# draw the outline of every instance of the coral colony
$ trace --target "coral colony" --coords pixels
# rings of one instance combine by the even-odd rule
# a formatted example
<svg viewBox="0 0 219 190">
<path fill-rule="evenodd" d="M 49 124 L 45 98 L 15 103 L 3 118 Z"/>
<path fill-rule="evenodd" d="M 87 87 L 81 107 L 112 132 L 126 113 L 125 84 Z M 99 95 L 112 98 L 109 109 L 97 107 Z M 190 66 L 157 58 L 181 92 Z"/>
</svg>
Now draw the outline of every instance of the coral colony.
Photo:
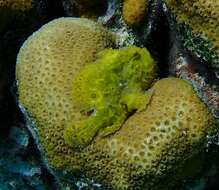
<svg viewBox="0 0 219 190">
<path fill-rule="evenodd" d="M 10 96 L 18 113 L 10 127 L 5 127 L 0 138 L 0 190 L 20 189 L 53 190 L 65 190 L 89 189 L 102 190 L 185 190 L 192 189 L 205 190 L 218 180 L 207 180 L 211 177 L 218 179 L 219 166 L 208 158 L 214 154 L 217 159 L 219 150 L 210 152 L 218 137 L 219 107 L 219 3 L 214 0 L 153 0 L 63 0 L 57 1 L 35 0 L 0 0 L 0 71 L 0 116 L 7 104 L 3 101 Z M 5 95 L 2 89 L 8 89 Z"/>
</svg>

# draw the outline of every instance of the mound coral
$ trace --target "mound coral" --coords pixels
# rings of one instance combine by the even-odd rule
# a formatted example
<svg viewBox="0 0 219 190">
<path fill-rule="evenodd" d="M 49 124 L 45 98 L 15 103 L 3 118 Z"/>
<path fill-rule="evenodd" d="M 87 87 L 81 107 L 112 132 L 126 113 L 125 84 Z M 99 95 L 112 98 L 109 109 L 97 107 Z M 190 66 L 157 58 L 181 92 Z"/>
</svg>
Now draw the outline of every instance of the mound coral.
<svg viewBox="0 0 219 190">
<path fill-rule="evenodd" d="M 20 19 L 18 20 L 27 19 L 27 15 L 32 14 L 33 14 L 34 2 L 33 0 L 0 0 L 0 31 L 5 29 L 5 28 L 10 21 L 14 19 Z M 17 17 L 19 18 L 16 18 Z"/>
<path fill-rule="evenodd" d="M 64 137 L 64 132 L 69 122 L 81 117 L 81 113 L 76 111 L 78 109 L 74 102 L 72 94 L 73 89 L 72 85 L 74 76 L 80 76 L 80 72 L 84 72 L 82 68 L 96 58 L 96 53 L 108 46 L 112 45 L 112 35 L 94 22 L 84 19 L 62 18 L 51 22 L 32 35 L 25 43 L 21 49 L 17 61 L 17 73 L 19 97 L 20 102 L 27 110 L 31 118 L 35 121 L 40 141 L 49 162 L 53 168 L 60 169 L 73 173 L 83 172 L 86 176 L 96 180 L 103 184 L 116 190 L 135 189 L 170 189 L 180 179 L 186 176 L 187 172 L 183 170 L 187 162 L 204 150 L 206 143 L 206 136 L 214 132 L 215 120 L 207 108 L 198 97 L 190 84 L 185 81 L 174 78 L 163 79 L 159 81 L 150 89 L 151 93 L 151 98 L 146 108 L 137 112 L 128 118 L 121 128 L 115 134 L 105 137 L 97 136 L 93 142 L 79 152 L 66 143 Z"/>
<path fill-rule="evenodd" d="M 65 139 L 69 145 L 76 147 L 82 147 L 90 143 L 97 133 L 101 131 L 101 136 L 105 136 L 113 133 L 120 128 L 130 112 L 145 108 L 150 98 L 150 94 L 146 94 L 145 91 L 150 85 L 155 77 L 155 64 L 149 53 L 146 49 L 138 48 L 133 46 L 120 50 L 105 50 L 100 53 L 97 60 L 94 64 L 90 64 L 84 67 L 74 79 L 73 84 L 73 98 L 74 104 L 78 106 L 81 113 L 88 113 L 92 116 L 78 121 L 71 121 L 68 128 L 65 131 Z"/>
<path fill-rule="evenodd" d="M 166 2 L 168 6 L 176 16 L 178 21 L 183 21 L 187 23 L 192 28 L 194 32 L 199 33 L 208 38 L 213 45 L 216 49 L 218 56 L 219 54 L 219 6 L 219 2 L 214 0 L 193 0 L 189 1 L 185 0 L 177 0 L 179 1 L 171 0 L 166 0 Z"/>
<path fill-rule="evenodd" d="M 146 14 L 147 4 L 148 6 L 148 0 L 124 0 L 123 5 L 122 13 L 123 15 L 124 20 L 128 25 L 132 26 L 136 26 L 140 24 L 144 18 Z"/>
</svg>

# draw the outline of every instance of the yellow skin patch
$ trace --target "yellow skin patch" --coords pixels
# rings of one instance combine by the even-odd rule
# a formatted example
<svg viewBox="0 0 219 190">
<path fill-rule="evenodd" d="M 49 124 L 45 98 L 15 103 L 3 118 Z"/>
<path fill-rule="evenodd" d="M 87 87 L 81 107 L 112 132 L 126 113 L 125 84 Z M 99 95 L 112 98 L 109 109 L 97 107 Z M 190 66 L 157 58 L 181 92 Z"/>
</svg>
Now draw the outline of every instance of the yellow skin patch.
<svg viewBox="0 0 219 190">
<path fill-rule="evenodd" d="M 149 101 L 151 96 L 151 92 L 145 92 L 145 90 L 149 88 L 155 76 L 155 64 L 149 53 L 146 49 L 139 48 L 134 46 L 131 46 L 124 49 L 118 50 L 114 50 L 110 49 L 102 51 L 99 55 L 95 63 L 90 64 L 84 67 L 75 77 L 73 81 L 73 87 L 72 94 L 74 102 L 80 113 L 82 113 L 80 119 L 69 122 L 64 132 L 64 140 L 71 146 L 77 148 L 81 148 L 90 144 L 94 137 L 98 134 L 101 136 L 107 136 L 117 131 L 122 125 L 127 118 L 129 114 L 135 111 L 139 111 L 145 108 Z"/>
</svg>

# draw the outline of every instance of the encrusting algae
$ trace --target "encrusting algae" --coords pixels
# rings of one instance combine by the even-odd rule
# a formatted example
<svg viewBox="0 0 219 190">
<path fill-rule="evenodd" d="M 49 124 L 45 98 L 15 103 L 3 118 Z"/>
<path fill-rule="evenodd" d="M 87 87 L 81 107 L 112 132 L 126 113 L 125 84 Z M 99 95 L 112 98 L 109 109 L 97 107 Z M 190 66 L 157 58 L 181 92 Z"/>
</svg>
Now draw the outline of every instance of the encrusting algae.
<svg viewBox="0 0 219 190">
<path fill-rule="evenodd" d="M 70 121 L 70 123 L 64 134 L 65 139 L 68 144 L 74 147 L 83 147 L 90 143 L 97 133 L 100 132 L 102 137 L 113 133 L 121 127 L 125 120 L 131 112 L 145 108 L 150 99 L 150 93 L 146 94 L 145 89 L 149 88 L 155 77 L 155 64 L 149 53 L 146 49 L 138 48 L 134 46 L 132 46 L 119 50 L 113 50 L 111 49 L 102 51 L 95 62 L 84 67 L 75 77 L 73 81 L 73 101 L 75 105 L 79 107 L 79 111 L 84 114 L 89 113 L 90 116 L 84 119 L 77 121 Z"/>
<path fill-rule="evenodd" d="M 97 53 L 106 48 L 113 46 L 114 38 L 112 34 L 94 22 L 85 19 L 61 18 L 48 23 L 26 40 L 19 53 L 16 68 L 16 75 L 18 82 L 19 101 L 26 110 L 31 118 L 35 121 L 39 139 L 51 168 L 67 171 L 72 174 L 81 172 L 87 177 L 91 178 L 107 187 L 116 190 L 132 190 L 136 189 L 163 190 L 170 189 L 181 180 L 185 179 L 185 176 L 190 176 L 184 170 L 185 164 L 204 151 L 207 141 L 206 136 L 215 132 L 216 121 L 206 106 L 199 98 L 189 83 L 183 80 L 175 78 L 167 78 L 159 80 L 150 88 L 153 77 L 152 61 L 146 50 L 134 47 L 125 48 L 120 50 L 104 50 L 97 60 Z M 79 118 L 85 121 L 94 114 L 89 112 L 93 106 L 97 110 L 105 109 L 107 100 L 114 104 L 119 100 L 118 107 L 112 108 L 112 114 L 103 112 L 104 119 L 110 117 L 116 120 L 122 116 L 113 114 L 118 110 L 122 115 L 128 111 L 137 110 L 129 116 L 115 133 L 104 137 L 98 135 L 85 147 L 79 151 L 67 143 L 64 134 L 70 125 Z M 122 88 L 118 90 L 118 95 L 110 97 L 106 93 L 112 94 L 117 93 L 112 88 L 123 78 L 128 84 L 128 89 Z M 150 99 L 141 101 L 145 89 L 150 92 Z M 86 82 L 91 77 L 97 80 L 90 79 L 89 84 L 93 87 L 99 87 L 94 90 L 96 96 L 90 96 L 93 90 Z M 117 61 L 117 56 L 124 53 L 126 62 Z M 101 82 L 95 83 L 104 76 L 110 85 Z M 140 98 L 140 103 L 132 102 L 136 95 Z M 126 109 L 120 108 L 120 102 L 124 102 Z M 89 113 L 83 115 L 80 109 L 85 109 Z M 134 63 L 140 61 L 141 70 Z M 114 66 L 122 72 L 113 71 Z M 82 92 L 81 97 L 77 97 L 78 92 Z M 139 110 L 146 102 L 147 106 Z M 101 116 L 100 125 L 104 124 Z M 136 71 L 128 68 L 135 67 Z M 147 60 L 144 64 L 141 60 Z M 91 98 L 95 97 L 94 103 Z M 128 80 L 129 76 L 133 80 Z M 143 79 L 146 79 L 144 84 Z"/>
</svg>

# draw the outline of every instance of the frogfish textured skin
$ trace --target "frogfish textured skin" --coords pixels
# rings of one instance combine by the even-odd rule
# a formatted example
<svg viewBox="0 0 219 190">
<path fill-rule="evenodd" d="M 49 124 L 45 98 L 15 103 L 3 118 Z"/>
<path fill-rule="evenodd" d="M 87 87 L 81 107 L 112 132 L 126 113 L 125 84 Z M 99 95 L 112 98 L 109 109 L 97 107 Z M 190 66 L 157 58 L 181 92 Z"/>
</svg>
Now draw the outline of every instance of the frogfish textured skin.
<svg viewBox="0 0 219 190">
<path fill-rule="evenodd" d="M 123 5 L 122 12 L 124 21 L 129 25 L 132 26 L 138 26 L 143 20 L 146 14 L 148 2 L 148 0 L 124 0 Z"/>
<path fill-rule="evenodd" d="M 156 65 L 149 52 L 144 48 L 139 48 L 135 46 L 131 46 L 118 50 L 107 49 L 98 54 L 98 57 L 94 64 L 89 64 L 82 69 L 74 78 L 73 83 L 73 98 L 74 104 L 78 107 L 78 111 L 84 114 L 89 113 L 88 117 L 69 122 L 69 125 L 65 131 L 64 134 L 65 139 L 68 144 L 76 148 L 83 147 L 90 143 L 97 134 L 101 134 L 101 136 L 106 136 L 112 134 L 120 128 L 130 113 L 137 110 L 141 110 L 145 108 L 150 98 L 150 93 L 145 93 L 145 90 L 149 88 L 155 77 L 156 73 Z"/>
<path fill-rule="evenodd" d="M 219 1 L 217 0 L 193 0 L 189 1 L 185 0 L 166 0 L 167 5 L 172 11 L 176 16 L 178 21 L 183 21 L 188 24 L 192 28 L 194 32 L 201 34 L 205 37 L 209 38 L 208 39 L 216 50 L 218 55 L 219 55 Z"/>
<path fill-rule="evenodd" d="M 178 177 L 181 178 L 182 172 L 178 172 L 185 162 L 190 159 L 204 149 L 206 144 L 206 136 L 214 131 L 215 122 L 213 117 L 194 91 L 191 85 L 182 80 L 174 78 L 163 79 L 157 82 L 150 90 L 152 94 L 150 101 L 145 110 L 137 112 L 129 118 L 120 129 L 113 135 L 102 138 L 98 137 L 88 146 L 79 152 L 66 144 L 63 135 L 67 122 L 77 117 L 81 113 L 73 112 L 76 109 L 72 103 L 72 79 L 86 63 L 90 62 L 95 58 L 96 52 L 112 44 L 111 36 L 107 31 L 90 21 L 83 19 L 62 18 L 51 22 L 32 35 L 25 43 L 19 52 L 17 63 L 17 74 L 19 97 L 20 103 L 25 107 L 28 112 L 30 117 L 35 121 L 38 132 L 39 138 L 47 158 L 52 167 L 64 170 L 73 173 L 83 172 L 86 176 L 91 178 L 115 190 L 140 189 L 147 189 L 151 190 L 160 189 L 169 189 L 177 180 L 176 174 L 179 173 Z M 170 182 L 166 183 L 166 179 Z"/>
</svg>

